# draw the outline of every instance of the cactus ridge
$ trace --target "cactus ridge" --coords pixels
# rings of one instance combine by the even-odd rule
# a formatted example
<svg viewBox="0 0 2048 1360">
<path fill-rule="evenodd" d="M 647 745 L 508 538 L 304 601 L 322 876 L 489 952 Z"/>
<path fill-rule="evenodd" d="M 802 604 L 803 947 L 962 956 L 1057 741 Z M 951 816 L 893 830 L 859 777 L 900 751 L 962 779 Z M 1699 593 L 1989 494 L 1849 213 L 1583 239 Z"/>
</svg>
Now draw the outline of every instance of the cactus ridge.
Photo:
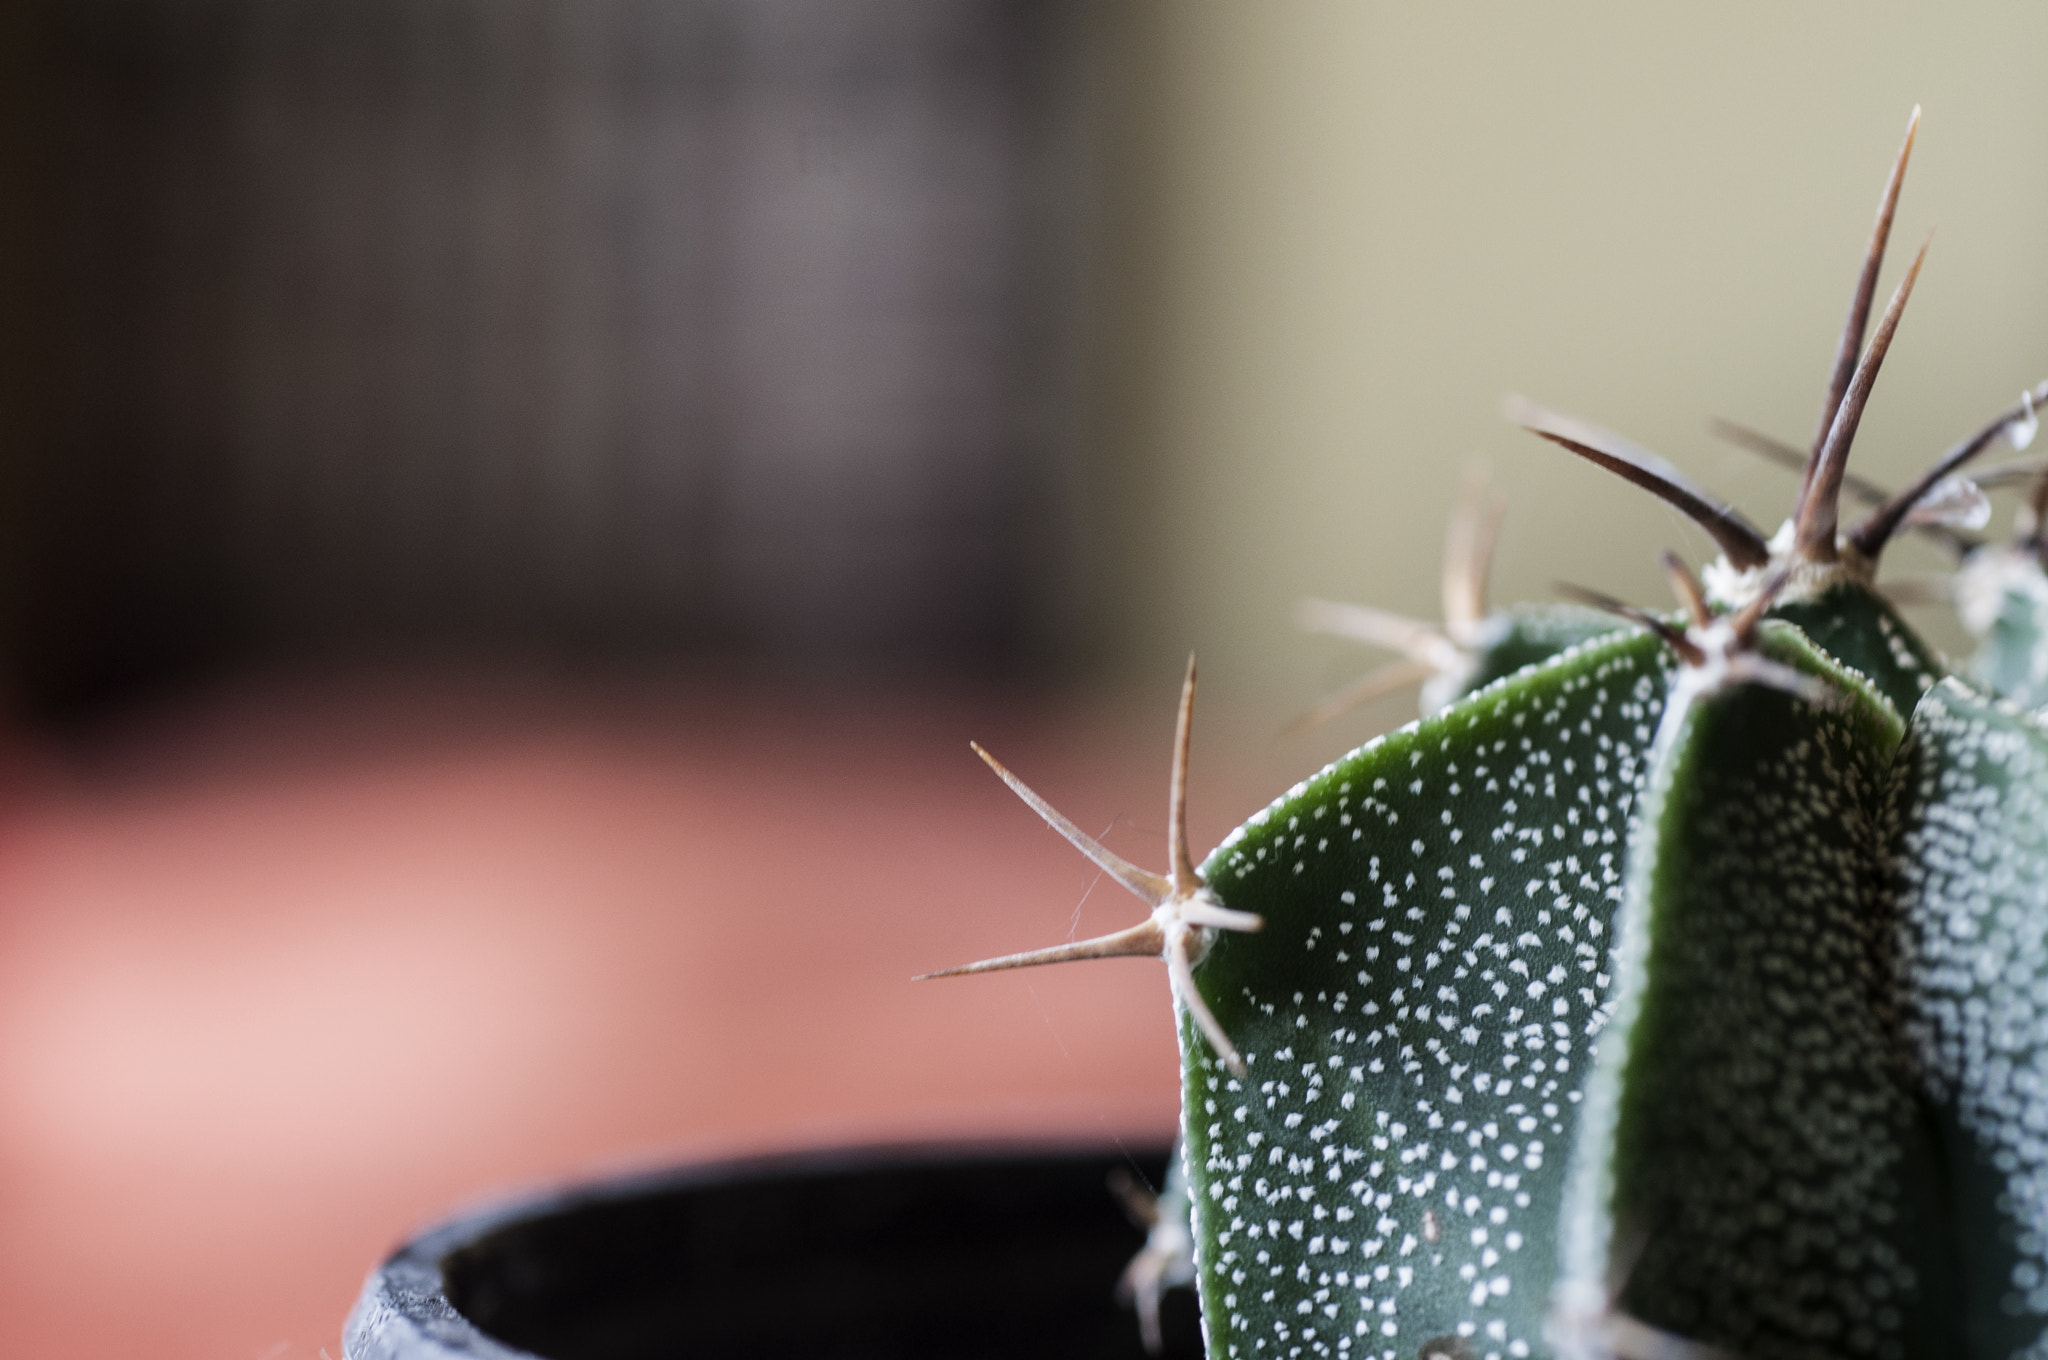
<svg viewBox="0 0 2048 1360">
<path fill-rule="evenodd" d="M 2010 543 L 1984 545 L 1967 556 L 1951 580 L 1952 598 L 1965 629 L 1979 638 L 1979 649 L 1969 665 L 1973 675 L 1993 692 L 2029 709 L 2048 704 L 2048 553 L 2048 469 L 2034 464 L 2021 470 L 2031 483 L 2028 499 L 2017 514 Z M 2015 442 L 2024 445 L 2035 431 L 2032 392 L 2023 395 L 2024 423 L 2015 428 L 2023 433 Z"/>
<path fill-rule="evenodd" d="M 1660 710 L 1672 653 L 1657 638 L 1628 630 L 1580 645 L 1371 743 L 1295 788 L 1223 841 L 1202 868 L 1221 900 L 1267 918 L 1262 936 L 1219 938 L 1201 968 L 1201 984 L 1244 1052 L 1249 1075 L 1239 1079 L 1206 1059 L 1186 1025 L 1184 1115 L 1210 1354 L 1371 1353 L 1468 1328 L 1516 1356 L 1538 1347 L 1554 1269 L 1553 1214 L 1593 1036 L 1606 1018 L 1611 918 L 1620 896 L 1625 826 Z"/>
<path fill-rule="evenodd" d="M 1670 463 L 1600 428 L 1515 400 L 1509 418 L 1678 506 L 1721 550 L 1698 574 L 1666 553 L 1676 614 L 1566 588 L 1589 608 L 1488 610 L 1485 580 L 1501 511 L 1469 477 L 1447 539 L 1443 623 L 1312 601 L 1302 621 L 1400 654 L 1309 716 L 1421 679 L 1425 716 L 1356 750 L 1284 793 L 1192 867 L 1181 828 L 1193 670 L 1182 688 L 1167 876 L 1116 860 L 984 754 L 1020 797 L 1155 910 L 1131 931 L 954 972 L 1138 951 L 1166 957 L 1178 1005 L 1187 1232 L 1211 1360 L 1947 1360 L 2048 1358 L 2048 467 L 2025 459 L 1969 481 L 1958 470 L 2001 439 L 2025 449 L 2048 383 L 2031 389 L 1893 493 L 1854 477 L 1847 464 L 1861 417 L 1926 255 L 1924 244 L 1872 327 L 1876 288 L 1920 114 L 1916 107 L 1886 181 L 1808 451 L 1723 423 L 1717 431 L 1801 471 L 1790 518 L 1771 537 Z M 1930 530 L 1962 561 L 1945 593 L 1981 643 L 1965 680 L 1916 634 L 1874 586 L 1882 550 L 1905 527 Z M 2009 542 L 1979 539 L 1988 487 L 2028 488 Z M 1184 1263 L 1176 1218 L 1140 1279 L 1152 1297 Z M 1844 531 L 1843 495 L 1872 507 Z"/>
<path fill-rule="evenodd" d="M 1379 667 L 1322 700 L 1282 731 L 1283 738 L 1315 727 L 1408 684 L 1421 683 L 1420 706 L 1423 717 L 1492 682 L 1550 658 L 1569 647 L 1615 630 L 1612 621 L 1593 611 L 1558 605 L 1519 605 L 1494 613 L 1488 603 L 1491 563 L 1505 504 L 1489 495 L 1486 469 L 1476 462 L 1468 467 L 1447 527 L 1441 584 L 1443 623 L 1431 624 L 1370 607 L 1311 598 L 1297 602 L 1296 620 L 1305 631 L 1331 635 L 1401 653 L 1403 658 Z"/>
<path fill-rule="evenodd" d="M 2048 722 L 1950 678 L 1931 692 L 1919 707 L 1895 771 L 1888 864 L 1898 905 L 1901 1000 L 1907 1034 L 1936 1119 L 1949 1174 L 1958 1186 L 1956 1230 L 1972 1355 L 2036 1355 L 2048 1337 L 2048 1082 L 2048 913 L 2043 910 L 2041 875 L 2048 862 Z"/>
<path fill-rule="evenodd" d="M 1566 1264 L 1560 1328 L 1587 1352 L 1619 1315 L 1756 1360 L 1831 1354 L 1882 1356 L 1955 1354 L 1958 1342 L 1936 1186 L 1942 1176 L 1894 1038 L 1888 953 L 1896 944 L 1869 906 L 1877 884 L 1876 830 L 1904 725 L 1889 701 L 1777 621 L 1759 637 L 1771 660 L 1826 682 L 1828 702 L 1791 697 L 1768 686 L 1675 684 L 1634 828 L 1614 1020 L 1606 1034 L 1563 1210 Z M 1568 1335 L 1587 1317 L 1594 1335 Z"/>
</svg>

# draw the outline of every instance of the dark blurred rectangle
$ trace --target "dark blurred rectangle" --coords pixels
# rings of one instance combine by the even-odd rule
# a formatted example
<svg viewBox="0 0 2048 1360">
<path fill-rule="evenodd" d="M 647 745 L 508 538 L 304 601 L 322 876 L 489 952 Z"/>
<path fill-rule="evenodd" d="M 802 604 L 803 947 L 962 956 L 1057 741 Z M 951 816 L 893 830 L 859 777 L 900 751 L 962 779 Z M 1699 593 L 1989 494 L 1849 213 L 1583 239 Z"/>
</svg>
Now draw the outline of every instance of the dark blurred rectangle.
<svg viewBox="0 0 2048 1360">
<path fill-rule="evenodd" d="M 1065 320 L 1060 7 L 1019 0 L 46 0 L 33 11 L 34 92 L 15 101 L 36 171 L 24 289 L 35 392 L 8 417 L 24 538 L 12 663 L 31 707 L 68 709 L 198 671 L 280 656 L 441 653 L 736 655 L 760 661 L 973 660 L 1014 654 L 1030 637 L 1055 511 L 1045 408 Z"/>
</svg>

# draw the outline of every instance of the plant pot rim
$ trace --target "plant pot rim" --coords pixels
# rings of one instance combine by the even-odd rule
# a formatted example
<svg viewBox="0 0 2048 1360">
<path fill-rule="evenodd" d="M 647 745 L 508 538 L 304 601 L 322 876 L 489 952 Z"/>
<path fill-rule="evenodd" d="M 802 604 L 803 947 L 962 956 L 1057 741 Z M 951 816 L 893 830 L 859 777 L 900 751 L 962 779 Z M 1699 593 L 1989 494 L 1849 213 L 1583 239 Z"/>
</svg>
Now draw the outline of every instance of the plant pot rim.
<svg viewBox="0 0 2048 1360">
<path fill-rule="evenodd" d="M 507 1226 L 618 1202 L 705 1187 L 849 1173 L 884 1172 L 942 1166 L 956 1167 L 1034 1159 L 1084 1158 L 1104 1156 L 1157 1157 L 1166 1151 L 1164 1143 L 1038 1137 L 1020 1139 L 912 1140 L 829 1146 L 726 1157 L 558 1183 L 487 1200 L 416 1232 L 370 1272 L 343 1328 L 342 1360 L 545 1360 L 534 1353 L 496 1339 L 460 1312 L 450 1298 L 445 1260 Z"/>
</svg>

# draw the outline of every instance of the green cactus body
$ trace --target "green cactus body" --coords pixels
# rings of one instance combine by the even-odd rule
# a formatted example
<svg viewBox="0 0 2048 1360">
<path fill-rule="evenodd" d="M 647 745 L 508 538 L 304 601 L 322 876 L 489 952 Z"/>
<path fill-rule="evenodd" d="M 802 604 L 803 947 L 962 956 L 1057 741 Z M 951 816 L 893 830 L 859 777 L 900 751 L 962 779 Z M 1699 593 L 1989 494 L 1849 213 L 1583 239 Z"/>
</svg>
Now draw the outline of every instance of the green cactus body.
<svg viewBox="0 0 2048 1360">
<path fill-rule="evenodd" d="M 1554 1212 L 1594 1035 L 1605 1013 L 1612 917 L 1621 894 L 1627 820 L 1662 703 L 1670 655 L 1655 637 L 1631 631 L 1580 646 L 1363 748 L 1298 787 L 1230 836 L 1204 863 L 1203 876 L 1224 904 L 1266 917 L 1259 934 L 1218 936 L 1197 970 L 1201 988 L 1250 1067 L 1243 1079 L 1227 1071 L 1188 1022 L 1183 1025 L 1186 1153 L 1193 1183 L 1204 1314 L 1212 1356 L 1409 1354 L 1435 1336 L 1468 1336 L 1506 1356 L 1535 1353 L 1555 1271 Z"/>
<path fill-rule="evenodd" d="M 1980 550 L 1957 594 L 1984 644 L 1974 668 L 2012 702 L 1987 699 L 1953 677 L 1871 584 L 1885 544 L 1962 464 L 2000 436 L 2029 438 L 2042 383 L 1847 530 L 1836 519 L 1854 432 L 1921 265 L 1917 257 L 1862 344 L 1916 115 L 1887 184 L 1792 519 L 1771 539 L 1671 464 L 1605 431 L 1517 400 L 1513 419 L 1678 507 L 1722 547 L 1705 583 L 1667 556 L 1683 614 L 1664 616 L 1585 593 L 1606 611 L 1486 607 L 1484 585 L 1498 514 L 1469 483 L 1449 539 L 1441 625 L 1358 606 L 1304 602 L 1303 623 L 1401 654 L 1309 715 L 1313 719 L 1419 680 L 1430 716 L 1360 748 L 1289 791 L 1193 866 L 1183 822 L 1193 661 L 1177 730 L 1166 875 L 1120 861 L 984 753 L 1020 797 L 1153 910 L 1146 922 L 1108 936 L 990 961 L 952 973 L 1142 952 L 1166 960 L 1181 1024 L 1184 1158 L 1210 1360 L 1522 1360 L 1529 1356 L 1771 1360 L 2048 1360 L 2048 718 L 2021 711 L 2048 703 L 2048 579 L 2041 570 L 2046 481 L 2014 548 Z"/>
<path fill-rule="evenodd" d="M 1495 611 L 1488 605 L 1488 579 L 1503 506 L 1488 502 L 1484 468 L 1469 467 L 1447 529 L 1441 584 L 1443 621 L 1430 623 L 1370 607 L 1311 599 L 1299 602 L 1296 615 L 1302 627 L 1400 654 L 1400 659 L 1385 664 L 1323 701 L 1294 725 L 1295 729 L 1316 725 L 1407 684 L 1420 683 L 1419 708 L 1425 718 L 1473 692 L 1579 644 L 1616 632 L 1619 622 L 1609 613 L 1572 604 L 1519 604 Z"/>
<path fill-rule="evenodd" d="M 1933 1106 L 1951 1182 L 1969 1347 L 1951 1353 L 1989 1359 L 2048 1353 L 2048 724 L 1949 679 L 1929 694 L 1915 714 L 1895 772 L 1894 810 L 1886 836 L 1900 951 L 1905 1028 Z"/>
<path fill-rule="evenodd" d="M 1838 664 L 1856 672 L 1869 681 L 1901 715 L 1910 714 L 1924 692 L 1947 673 L 1947 667 L 1936 652 L 1912 630 L 1889 603 L 1861 583 L 1843 581 L 1815 599 L 1781 605 L 1772 611 L 1772 616 L 1797 625 L 1818 648 Z"/>
<path fill-rule="evenodd" d="M 1995 692 L 2030 710 L 2048 705 L 2048 577 L 2035 550 L 2018 546 L 1995 545 L 1977 549 L 1958 571 L 1954 587 L 1959 616 L 1965 627 L 1980 640 L 1970 664 L 1972 675 Z"/>
<path fill-rule="evenodd" d="M 1614 1021 L 1607 1031 L 1562 1216 L 1568 1286 L 1561 1294 L 1561 1333 L 1579 1316 L 1598 1319 L 1607 1336 L 1639 1326 L 1755 1360 L 1821 1356 L 1942 1357 L 1961 1354 L 1935 1146 L 1897 1042 L 1891 994 L 1896 939 L 1872 904 L 1880 890 L 1878 835 L 1903 727 L 1893 706 L 1782 623 L 1762 636 L 1765 653 L 1827 683 L 1825 708 L 1761 685 L 1736 685 L 1696 697 L 1673 695 L 1635 822 Z"/>
<path fill-rule="evenodd" d="M 1451 698 L 1461 698 L 1525 668 L 1543 663 L 1574 646 L 1617 632 L 1617 620 L 1601 611 L 1569 604 L 1528 604 L 1511 606 L 1496 613 L 1487 621 L 1485 638 L 1459 691 Z"/>
</svg>

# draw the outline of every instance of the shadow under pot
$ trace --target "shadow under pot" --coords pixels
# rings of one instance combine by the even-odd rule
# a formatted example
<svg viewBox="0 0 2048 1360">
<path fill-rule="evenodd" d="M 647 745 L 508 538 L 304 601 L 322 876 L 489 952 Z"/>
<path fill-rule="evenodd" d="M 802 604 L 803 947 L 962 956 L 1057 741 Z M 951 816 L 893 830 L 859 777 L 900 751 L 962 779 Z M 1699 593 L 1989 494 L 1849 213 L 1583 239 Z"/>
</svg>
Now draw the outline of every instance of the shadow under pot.
<svg viewBox="0 0 2048 1360">
<path fill-rule="evenodd" d="M 808 1360 L 1043 1360 L 1137 1360 L 1145 1356 L 1135 1315 L 1115 1299 L 1115 1283 L 1144 1239 L 1109 1188 L 1118 1170 L 1161 1185 L 1165 1150 L 866 1149 L 700 1166 L 600 1183 L 485 1210 L 429 1230 L 401 1248 L 369 1278 L 344 1330 L 345 1360 L 708 1360 L 804 1357 Z M 1168 1292 L 1162 1315 L 1165 1356 L 1202 1355 L 1193 1292 Z"/>
</svg>

